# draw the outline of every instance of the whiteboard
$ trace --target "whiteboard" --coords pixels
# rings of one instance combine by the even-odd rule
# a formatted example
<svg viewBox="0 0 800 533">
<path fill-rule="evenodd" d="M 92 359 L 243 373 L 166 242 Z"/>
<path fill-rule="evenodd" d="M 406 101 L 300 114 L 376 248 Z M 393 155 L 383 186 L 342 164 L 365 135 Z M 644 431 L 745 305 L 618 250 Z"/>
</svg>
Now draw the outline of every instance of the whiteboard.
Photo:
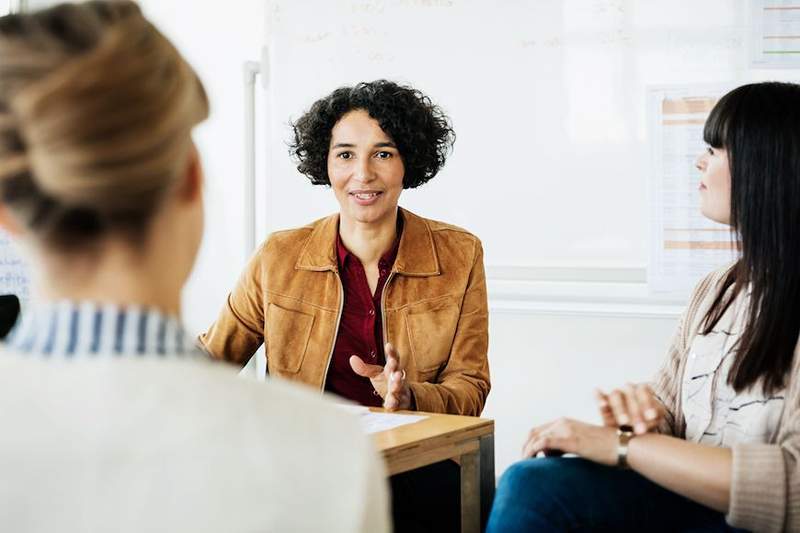
<svg viewBox="0 0 800 533">
<path fill-rule="evenodd" d="M 491 2 L 478 0 L 274 0 L 268 5 L 267 51 L 266 133 L 259 156 L 266 156 L 258 196 L 260 219 L 259 238 L 271 230 L 297 226 L 338 209 L 330 189 L 312 186 L 295 169 L 285 144 L 292 138 L 288 122 L 299 117 L 313 101 L 340 86 L 383 77 L 408 83 L 424 91 L 450 114 L 457 134 L 456 148 L 439 176 L 417 190 L 405 191 L 399 203 L 422 215 L 461 225 L 483 239 L 488 267 L 645 268 L 648 260 L 649 219 L 648 184 L 651 169 L 647 117 L 647 87 L 664 85 L 730 82 L 758 76 L 747 68 L 747 2 L 720 0 L 662 2 L 655 0 L 510 0 Z"/>
</svg>

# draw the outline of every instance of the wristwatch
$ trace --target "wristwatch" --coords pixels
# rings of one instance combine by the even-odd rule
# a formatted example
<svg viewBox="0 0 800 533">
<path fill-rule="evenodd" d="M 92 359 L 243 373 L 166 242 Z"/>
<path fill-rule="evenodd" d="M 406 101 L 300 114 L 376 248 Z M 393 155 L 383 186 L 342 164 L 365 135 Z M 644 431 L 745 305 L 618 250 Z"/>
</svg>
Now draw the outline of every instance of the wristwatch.
<svg viewBox="0 0 800 533">
<path fill-rule="evenodd" d="M 618 438 L 617 455 L 617 466 L 620 468 L 628 468 L 627 456 L 628 452 L 628 443 L 634 436 L 633 428 L 628 425 L 621 425 L 617 431 Z"/>
</svg>

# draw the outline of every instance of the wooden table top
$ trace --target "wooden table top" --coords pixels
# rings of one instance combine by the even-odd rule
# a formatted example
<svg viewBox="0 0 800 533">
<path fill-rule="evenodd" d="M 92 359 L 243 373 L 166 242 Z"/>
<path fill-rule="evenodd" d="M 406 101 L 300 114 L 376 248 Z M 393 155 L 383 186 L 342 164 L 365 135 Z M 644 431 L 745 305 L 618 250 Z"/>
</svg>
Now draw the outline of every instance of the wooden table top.
<svg viewBox="0 0 800 533">
<path fill-rule="evenodd" d="M 388 458 L 393 455 L 409 451 L 413 449 L 424 448 L 481 437 L 494 433 L 494 421 L 490 419 L 434 413 L 428 413 L 413 411 L 394 411 L 398 414 L 423 415 L 428 418 L 416 422 L 373 434 L 373 438 L 378 449 Z M 374 412 L 385 412 L 382 408 L 369 409 Z"/>
</svg>

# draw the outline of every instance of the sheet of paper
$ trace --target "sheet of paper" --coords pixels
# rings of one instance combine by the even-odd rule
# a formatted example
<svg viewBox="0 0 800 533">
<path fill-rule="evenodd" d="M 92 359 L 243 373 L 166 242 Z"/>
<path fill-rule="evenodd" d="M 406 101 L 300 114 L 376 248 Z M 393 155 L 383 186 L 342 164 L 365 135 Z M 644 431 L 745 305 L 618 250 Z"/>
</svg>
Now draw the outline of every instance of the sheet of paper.
<svg viewBox="0 0 800 533">
<path fill-rule="evenodd" d="M 651 152 L 654 157 L 650 191 L 651 219 L 651 244 L 648 280 L 652 292 L 684 298 L 703 275 L 718 267 L 731 262 L 735 257 L 735 239 L 728 226 L 714 222 L 704 217 L 700 210 L 699 181 L 700 175 L 695 166 L 696 159 L 706 148 L 702 134 L 706 118 L 720 97 L 734 86 L 707 85 L 691 87 L 655 88 L 651 90 Z"/>
<path fill-rule="evenodd" d="M 752 68 L 800 68 L 800 0 L 751 0 L 750 7 L 750 63 Z"/>
<path fill-rule="evenodd" d="M 382 413 L 366 412 L 360 416 L 360 421 L 366 433 L 375 433 L 414 423 L 427 418 L 427 416 L 421 415 L 410 415 L 404 414 Z"/>
<path fill-rule="evenodd" d="M 427 418 L 425 415 L 414 415 L 390 413 L 375 413 L 370 411 L 368 407 L 351 404 L 338 404 L 339 408 L 358 416 L 363 429 L 367 433 L 375 433 L 414 423 Z"/>
</svg>

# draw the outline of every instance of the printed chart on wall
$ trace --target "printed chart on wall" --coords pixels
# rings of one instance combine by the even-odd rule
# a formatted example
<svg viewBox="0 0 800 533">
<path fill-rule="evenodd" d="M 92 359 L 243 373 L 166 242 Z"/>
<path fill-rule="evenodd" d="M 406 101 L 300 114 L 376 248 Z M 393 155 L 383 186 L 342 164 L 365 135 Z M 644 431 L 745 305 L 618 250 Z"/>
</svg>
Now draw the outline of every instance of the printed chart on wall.
<svg viewBox="0 0 800 533">
<path fill-rule="evenodd" d="M 0 294 L 12 294 L 16 295 L 23 301 L 27 300 L 30 296 L 29 277 L 24 263 L 17 252 L 7 234 L 0 230 Z"/>
<path fill-rule="evenodd" d="M 651 135 L 653 162 L 650 205 L 652 209 L 650 263 L 648 278 L 651 292 L 685 297 L 704 274 L 735 259 L 735 247 L 729 227 L 706 219 L 700 212 L 699 173 L 695 166 L 696 157 L 706 148 L 702 135 L 705 120 L 718 99 L 734 86 L 703 86 L 667 88 L 654 88 L 650 90 L 651 113 Z"/>
<path fill-rule="evenodd" d="M 750 47 L 750 62 L 752 68 L 800 68 L 800 0 L 751 0 L 750 26 L 751 30 Z"/>
</svg>

